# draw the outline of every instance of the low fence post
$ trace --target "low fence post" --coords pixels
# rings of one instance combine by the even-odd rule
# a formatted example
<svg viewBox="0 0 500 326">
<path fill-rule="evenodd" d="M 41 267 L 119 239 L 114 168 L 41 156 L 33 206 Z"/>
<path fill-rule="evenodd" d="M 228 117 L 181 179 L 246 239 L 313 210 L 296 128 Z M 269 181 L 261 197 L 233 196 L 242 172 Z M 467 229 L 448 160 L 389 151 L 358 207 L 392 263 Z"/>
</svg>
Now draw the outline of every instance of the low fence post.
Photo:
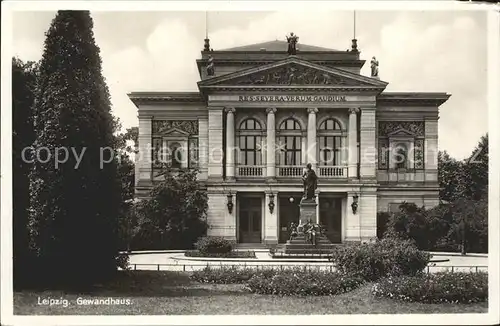
<svg viewBox="0 0 500 326">
<path fill-rule="evenodd" d="M 451 266 L 451 272 L 454 273 L 454 266 Z"/>
</svg>

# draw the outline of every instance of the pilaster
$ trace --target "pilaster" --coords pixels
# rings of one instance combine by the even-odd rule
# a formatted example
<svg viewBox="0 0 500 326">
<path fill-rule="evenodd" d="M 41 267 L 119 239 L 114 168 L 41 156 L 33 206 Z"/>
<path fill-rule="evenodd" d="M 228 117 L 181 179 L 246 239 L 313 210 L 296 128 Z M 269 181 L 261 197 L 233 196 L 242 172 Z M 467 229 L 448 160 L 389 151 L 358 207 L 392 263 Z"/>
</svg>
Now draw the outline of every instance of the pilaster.
<svg viewBox="0 0 500 326">
<path fill-rule="evenodd" d="M 357 108 L 349 108 L 349 118 L 348 141 L 348 150 L 347 154 L 348 158 L 348 178 L 356 178 L 357 176 L 358 153 L 357 146 L 357 114 L 360 110 Z"/>
<path fill-rule="evenodd" d="M 266 192 L 265 199 L 264 214 L 265 218 L 264 227 L 264 243 L 270 245 L 274 245 L 278 243 L 278 216 L 277 211 L 278 207 L 278 200 L 277 193 Z M 272 201 L 274 204 L 273 211 L 271 212 L 269 205 Z M 271 196 L 273 197 L 271 200 Z"/>
<path fill-rule="evenodd" d="M 138 164 L 138 174 L 136 174 L 136 183 L 147 184 L 151 183 L 152 175 L 152 163 L 153 163 L 151 155 L 152 149 L 152 116 L 139 116 L 139 127 L 138 144 L 139 152 L 137 166 Z"/>
<path fill-rule="evenodd" d="M 222 181 L 223 171 L 223 107 L 208 107 L 208 131 L 209 129 L 208 138 L 208 179 L 210 179 L 218 181 Z"/>
<path fill-rule="evenodd" d="M 360 139 L 360 150 L 361 154 L 360 161 L 360 179 L 376 179 L 376 129 L 375 108 L 361 108 Z"/>
</svg>

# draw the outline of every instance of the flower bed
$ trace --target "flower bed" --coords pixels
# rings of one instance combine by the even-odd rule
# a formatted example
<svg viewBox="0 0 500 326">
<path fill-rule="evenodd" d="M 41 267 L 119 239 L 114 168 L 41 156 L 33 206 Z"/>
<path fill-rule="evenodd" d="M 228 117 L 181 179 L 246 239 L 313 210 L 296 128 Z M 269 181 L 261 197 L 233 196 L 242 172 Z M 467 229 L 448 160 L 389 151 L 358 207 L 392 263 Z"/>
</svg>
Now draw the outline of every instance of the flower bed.
<svg viewBox="0 0 500 326">
<path fill-rule="evenodd" d="M 349 275 L 332 272 L 311 270 L 306 270 L 298 268 L 296 269 L 286 270 L 273 273 L 265 271 L 257 272 L 247 283 L 247 287 L 251 292 L 261 294 L 271 294 L 284 296 L 292 295 L 309 296 L 334 295 L 348 292 L 360 286 L 364 281 L 362 277 L 358 275 Z"/>
<path fill-rule="evenodd" d="M 253 251 L 233 251 L 222 253 L 218 253 L 204 252 L 197 250 L 190 250 L 185 252 L 185 256 L 190 257 L 198 257 L 219 258 L 256 258 L 255 252 Z"/>
<path fill-rule="evenodd" d="M 413 276 L 402 276 L 385 278 L 373 286 L 372 292 L 375 296 L 391 298 L 411 302 L 434 303 L 471 303 L 487 301 L 488 297 L 488 274 L 483 272 L 471 273 L 457 272 L 455 273 L 445 272 L 430 274 L 420 274 Z"/>
</svg>

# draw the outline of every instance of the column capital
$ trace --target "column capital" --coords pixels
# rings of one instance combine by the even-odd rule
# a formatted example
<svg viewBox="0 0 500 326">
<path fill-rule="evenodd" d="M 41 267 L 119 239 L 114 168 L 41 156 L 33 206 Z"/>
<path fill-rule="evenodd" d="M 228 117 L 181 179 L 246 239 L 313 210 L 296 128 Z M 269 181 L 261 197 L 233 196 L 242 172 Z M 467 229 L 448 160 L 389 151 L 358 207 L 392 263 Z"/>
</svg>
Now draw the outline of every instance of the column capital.
<svg viewBox="0 0 500 326">
<path fill-rule="evenodd" d="M 235 108 L 233 107 L 226 107 L 225 106 L 224 111 L 228 113 L 233 113 L 235 112 Z"/>
<path fill-rule="evenodd" d="M 272 113 L 272 114 L 276 113 L 277 109 L 273 107 L 268 108 L 266 109 L 266 113 L 268 114 Z"/>
<path fill-rule="evenodd" d="M 308 108 L 307 111 L 309 114 L 314 114 L 318 113 L 318 108 Z"/>
<path fill-rule="evenodd" d="M 352 114 L 357 114 L 360 110 L 360 109 L 356 107 L 354 108 L 349 108 L 349 113 Z"/>
</svg>

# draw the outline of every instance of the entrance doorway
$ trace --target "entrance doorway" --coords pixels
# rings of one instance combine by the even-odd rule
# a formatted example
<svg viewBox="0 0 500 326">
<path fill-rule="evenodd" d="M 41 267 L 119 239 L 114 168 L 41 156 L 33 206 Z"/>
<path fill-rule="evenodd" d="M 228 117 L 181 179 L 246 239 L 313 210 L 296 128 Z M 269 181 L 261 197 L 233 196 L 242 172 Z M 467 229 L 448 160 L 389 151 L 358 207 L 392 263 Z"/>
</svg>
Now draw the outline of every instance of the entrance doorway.
<svg viewBox="0 0 500 326">
<path fill-rule="evenodd" d="M 328 197 L 319 197 L 319 207 L 320 222 L 326 229 L 326 235 L 329 240 L 333 243 L 342 243 L 342 212 L 341 208 L 342 198 Z"/>
<path fill-rule="evenodd" d="M 301 196 L 296 194 L 292 194 L 286 195 L 284 194 L 279 196 L 279 243 L 285 243 L 289 238 L 289 228 L 291 223 L 294 222 L 297 224 L 299 223 L 300 211 L 300 204 Z"/>
<path fill-rule="evenodd" d="M 238 243 L 261 243 L 262 215 L 262 199 L 259 197 L 240 197 L 239 200 L 239 224 L 239 234 Z"/>
</svg>

